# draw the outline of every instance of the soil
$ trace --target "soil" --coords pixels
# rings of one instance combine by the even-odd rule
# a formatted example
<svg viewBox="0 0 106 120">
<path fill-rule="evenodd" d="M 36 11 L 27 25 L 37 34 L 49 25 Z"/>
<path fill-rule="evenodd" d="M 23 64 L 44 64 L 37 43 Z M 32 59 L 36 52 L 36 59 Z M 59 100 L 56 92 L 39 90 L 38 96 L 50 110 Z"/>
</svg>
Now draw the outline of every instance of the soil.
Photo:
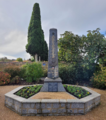
<svg viewBox="0 0 106 120">
<path fill-rule="evenodd" d="M 34 94 L 37 94 L 40 91 L 40 89 L 38 89 L 38 87 L 31 86 L 33 90 L 34 89 L 34 91 L 30 91 L 29 89 L 31 88 L 25 87 L 21 89 L 14 93 L 15 95 L 28 99 L 29 97 L 33 96 Z M 20 92 L 21 95 L 17 95 L 18 92 Z M 35 90 L 37 90 L 37 92 L 35 92 Z M 23 90 L 26 90 L 23 92 Z M 29 91 L 29 92 L 26 92 Z M 37 89 L 38 89 L 38 90 Z"/>
<path fill-rule="evenodd" d="M 77 90 L 73 93 L 68 91 L 67 87 L 65 87 L 65 90 L 72 95 L 78 98 L 79 99 L 83 98 L 89 95 L 91 95 L 90 91 L 88 95 L 86 93 L 89 91 L 85 91 L 84 89 L 79 90 L 79 92 L 76 91 L 79 89 L 75 89 Z M 80 93 L 81 97 L 78 96 Z M 77 96 L 76 94 L 77 92 Z"/>
</svg>

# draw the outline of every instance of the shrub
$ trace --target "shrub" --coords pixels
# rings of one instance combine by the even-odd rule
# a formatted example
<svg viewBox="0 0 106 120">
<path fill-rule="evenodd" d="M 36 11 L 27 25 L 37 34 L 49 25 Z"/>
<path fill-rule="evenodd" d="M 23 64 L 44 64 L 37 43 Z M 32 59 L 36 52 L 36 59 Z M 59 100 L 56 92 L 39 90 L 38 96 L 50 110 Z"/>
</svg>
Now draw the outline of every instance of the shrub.
<svg viewBox="0 0 106 120">
<path fill-rule="evenodd" d="M 20 67 L 19 66 L 11 65 L 9 66 L 7 66 L 4 70 L 4 72 L 6 72 L 10 74 L 11 75 L 11 79 L 16 76 L 19 76 L 20 72 Z"/>
<path fill-rule="evenodd" d="M 87 64 L 83 63 L 84 64 L 76 63 L 78 64 L 64 63 L 59 63 L 59 75 L 62 79 L 64 84 L 76 84 L 76 82 L 80 83 L 78 84 L 86 82 L 91 82 L 89 81 L 94 72 L 99 71 L 100 71 L 99 65 L 95 64 L 89 64 L 91 65 Z"/>
<path fill-rule="evenodd" d="M 45 69 L 47 68 L 43 69 L 43 73 L 42 77 L 47 77 L 47 69 Z"/>
<path fill-rule="evenodd" d="M 66 65 L 62 64 L 64 65 L 60 64 L 59 67 L 59 75 L 61 78 L 64 84 L 70 84 L 68 83 L 73 84 L 77 83 L 76 82 L 75 73 L 74 67 L 72 67 L 72 66 L 68 64 L 69 65 Z"/>
<path fill-rule="evenodd" d="M 102 89 L 106 89 L 106 67 L 104 67 L 101 65 L 100 64 L 101 70 L 102 71 L 99 71 L 93 74 L 93 75 L 90 80 L 91 81 L 91 85 L 96 88 Z"/>
<path fill-rule="evenodd" d="M 20 67 L 20 71 L 18 76 L 21 76 L 19 77 L 25 79 L 26 75 L 25 76 L 26 69 L 27 68 L 23 67 L 25 65 L 22 66 Z"/>
<path fill-rule="evenodd" d="M 4 85 L 10 83 L 10 77 L 11 77 L 8 73 L 2 72 L 0 72 L 0 85 Z"/>
<path fill-rule="evenodd" d="M 28 63 L 25 65 L 23 65 L 23 68 L 25 68 L 25 71 L 26 81 L 29 82 L 37 81 L 43 74 L 43 71 L 41 63 L 37 63 L 35 62 L 30 64 Z"/>
<path fill-rule="evenodd" d="M 21 58 L 17 58 L 18 63 L 19 62 L 23 62 L 23 59 Z"/>
<path fill-rule="evenodd" d="M 10 83 L 16 84 L 21 82 L 19 81 L 21 80 L 19 76 L 16 76 L 10 80 Z"/>
</svg>

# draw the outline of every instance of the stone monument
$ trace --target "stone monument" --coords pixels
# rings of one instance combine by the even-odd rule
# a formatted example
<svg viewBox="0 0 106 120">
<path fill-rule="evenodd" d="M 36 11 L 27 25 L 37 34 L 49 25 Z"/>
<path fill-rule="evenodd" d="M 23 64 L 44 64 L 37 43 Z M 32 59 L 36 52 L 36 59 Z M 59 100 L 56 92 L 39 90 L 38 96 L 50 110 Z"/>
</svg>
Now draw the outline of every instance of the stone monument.
<svg viewBox="0 0 106 120">
<path fill-rule="evenodd" d="M 45 79 L 44 82 L 43 87 L 42 87 L 40 92 L 65 92 L 65 90 L 62 84 L 62 81 L 60 77 L 59 78 L 58 65 L 58 54 L 57 39 L 57 29 L 53 29 L 55 28 L 49 30 L 49 46 L 48 61 L 48 75 Z"/>
</svg>

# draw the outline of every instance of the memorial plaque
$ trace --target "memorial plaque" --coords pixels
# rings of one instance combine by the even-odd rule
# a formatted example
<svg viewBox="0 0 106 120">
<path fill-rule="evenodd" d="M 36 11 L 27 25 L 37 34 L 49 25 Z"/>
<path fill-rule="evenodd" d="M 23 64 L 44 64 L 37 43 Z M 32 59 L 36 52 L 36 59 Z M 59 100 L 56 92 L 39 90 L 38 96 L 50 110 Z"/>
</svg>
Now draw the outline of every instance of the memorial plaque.
<svg viewBox="0 0 106 120">
<path fill-rule="evenodd" d="M 48 83 L 48 92 L 57 92 L 58 90 L 58 83 Z"/>
</svg>

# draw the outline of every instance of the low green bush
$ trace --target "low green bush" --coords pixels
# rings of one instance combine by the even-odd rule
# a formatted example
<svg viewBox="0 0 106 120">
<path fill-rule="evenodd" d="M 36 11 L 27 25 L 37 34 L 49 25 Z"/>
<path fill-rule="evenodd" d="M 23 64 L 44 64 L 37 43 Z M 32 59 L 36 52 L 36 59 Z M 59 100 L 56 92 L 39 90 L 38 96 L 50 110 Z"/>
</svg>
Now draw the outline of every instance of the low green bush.
<svg viewBox="0 0 106 120">
<path fill-rule="evenodd" d="M 21 67 L 25 68 L 25 78 L 27 82 L 34 82 L 39 80 L 39 78 L 43 76 L 43 69 L 41 63 L 37 63 L 35 62 L 30 64 L 28 63 L 26 64 Z"/>
<path fill-rule="evenodd" d="M 15 84 L 16 84 L 20 83 L 20 79 L 21 80 L 19 76 L 16 76 L 10 80 L 10 83 Z"/>
<path fill-rule="evenodd" d="M 47 77 L 48 70 L 45 68 L 44 70 L 43 68 L 43 73 L 42 77 Z"/>
<path fill-rule="evenodd" d="M 106 67 L 104 67 L 101 65 L 100 64 L 101 70 L 102 71 L 95 72 L 91 78 L 90 80 L 91 82 L 92 87 L 98 88 L 101 89 L 106 89 Z"/>
<path fill-rule="evenodd" d="M 11 79 L 16 76 L 19 76 L 20 72 L 20 67 L 18 66 L 12 65 L 7 66 L 4 70 L 4 72 L 6 72 L 10 74 L 11 76 L 11 78 L 9 79 Z"/>
<path fill-rule="evenodd" d="M 74 69 L 75 68 L 70 65 L 64 65 L 60 64 L 59 67 L 59 75 L 62 80 L 64 84 L 70 84 L 68 83 L 73 84 L 75 84 L 76 83 L 75 74 L 74 70 L 75 71 Z"/>
<path fill-rule="evenodd" d="M 26 77 L 26 73 L 25 75 L 26 69 L 26 67 L 23 67 L 24 65 L 20 67 L 20 71 L 18 76 L 21 78 L 25 79 Z"/>
<path fill-rule="evenodd" d="M 81 63 L 75 64 L 68 63 L 62 64 L 64 63 L 59 63 L 59 75 L 61 79 L 62 79 L 64 84 L 76 84 L 78 81 L 79 85 L 81 83 L 87 83 L 85 82 L 90 83 L 90 79 L 94 72 L 100 71 L 100 66 L 94 63 L 92 64 L 84 64 L 86 63 L 80 64 Z"/>
<path fill-rule="evenodd" d="M 19 62 L 23 62 L 23 59 L 21 58 L 17 58 L 18 63 Z"/>
</svg>

